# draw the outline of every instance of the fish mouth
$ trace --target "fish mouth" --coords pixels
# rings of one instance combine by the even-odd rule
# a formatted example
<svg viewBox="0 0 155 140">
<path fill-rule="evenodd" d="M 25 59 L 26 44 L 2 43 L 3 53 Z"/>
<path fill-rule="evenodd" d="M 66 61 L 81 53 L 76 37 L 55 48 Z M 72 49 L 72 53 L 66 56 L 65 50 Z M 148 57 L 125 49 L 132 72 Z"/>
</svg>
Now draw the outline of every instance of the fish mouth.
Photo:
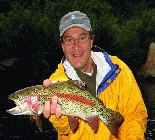
<svg viewBox="0 0 155 140">
<path fill-rule="evenodd" d="M 18 101 L 15 102 L 16 106 L 10 109 L 6 110 L 7 113 L 14 115 L 33 115 L 33 112 L 32 111 L 24 101 L 19 101 L 17 102 Z"/>
<path fill-rule="evenodd" d="M 22 110 L 17 106 L 15 107 L 8 110 L 7 109 L 7 113 L 14 115 L 32 115 L 32 112 L 29 110 Z"/>
</svg>

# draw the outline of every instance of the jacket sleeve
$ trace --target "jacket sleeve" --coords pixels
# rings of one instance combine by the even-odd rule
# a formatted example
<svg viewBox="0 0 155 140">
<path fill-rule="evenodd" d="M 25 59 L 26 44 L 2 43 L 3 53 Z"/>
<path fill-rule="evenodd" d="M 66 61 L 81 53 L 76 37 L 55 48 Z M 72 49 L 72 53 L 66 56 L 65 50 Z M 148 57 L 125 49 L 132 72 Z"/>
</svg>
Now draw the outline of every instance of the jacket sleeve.
<svg viewBox="0 0 155 140">
<path fill-rule="evenodd" d="M 119 76 L 120 77 L 119 84 L 120 87 L 119 88 L 121 95 L 120 93 L 119 99 L 119 103 L 118 105 L 120 113 L 124 116 L 124 121 L 120 129 L 120 136 L 119 136 L 121 140 L 144 140 L 145 138 L 144 133 L 145 135 L 147 123 L 147 118 L 148 116 L 146 106 L 145 106 L 143 98 L 137 83 L 130 69 L 125 65 L 124 66 Z"/>
<path fill-rule="evenodd" d="M 60 135 L 65 134 L 72 133 L 71 129 L 70 128 L 67 116 L 62 116 L 62 117 L 58 119 L 54 116 L 56 115 L 51 115 L 51 117 L 49 119 L 50 123 L 51 122 L 53 126 L 59 134 Z M 62 63 L 61 62 L 58 66 L 58 70 L 57 68 L 56 71 L 51 75 L 49 79 L 50 81 L 54 80 L 55 81 L 59 81 L 59 82 L 68 80 L 68 78 L 65 73 L 63 67 Z"/>
</svg>

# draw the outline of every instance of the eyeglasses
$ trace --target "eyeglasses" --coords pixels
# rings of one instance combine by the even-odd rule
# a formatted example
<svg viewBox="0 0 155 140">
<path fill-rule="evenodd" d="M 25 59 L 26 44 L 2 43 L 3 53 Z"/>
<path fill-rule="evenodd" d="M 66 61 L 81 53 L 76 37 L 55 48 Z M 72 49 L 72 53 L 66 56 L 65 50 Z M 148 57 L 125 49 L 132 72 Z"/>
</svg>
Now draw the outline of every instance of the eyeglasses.
<svg viewBox="0 0 155 140">
<path fill-rule="evenodd" d="M 73 45 L 75 42 L 75 40 L 79 41 L 77 42 L 81 44 L 88 42 L 87 41 L 91 38 L 89 38 L 86 36 L 82 36 L 77 39 L 74 39 L 69 37 L 68 37 L 64 39 L 63 38 L 63 42 L 67 45 Z"/>
</svg>

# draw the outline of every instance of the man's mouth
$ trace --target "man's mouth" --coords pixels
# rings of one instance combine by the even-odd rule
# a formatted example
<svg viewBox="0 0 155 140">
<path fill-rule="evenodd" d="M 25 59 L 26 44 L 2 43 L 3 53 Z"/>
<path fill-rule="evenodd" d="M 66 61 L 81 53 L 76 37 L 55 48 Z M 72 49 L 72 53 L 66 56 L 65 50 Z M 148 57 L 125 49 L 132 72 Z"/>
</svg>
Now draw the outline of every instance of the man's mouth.
<svg viewBox="0 0 155 140">
<path fill-rule="evenodd" d="M 83 55 L 81 54 L 73 54 L 74 57 L 81 57 Z"/>
</svg>

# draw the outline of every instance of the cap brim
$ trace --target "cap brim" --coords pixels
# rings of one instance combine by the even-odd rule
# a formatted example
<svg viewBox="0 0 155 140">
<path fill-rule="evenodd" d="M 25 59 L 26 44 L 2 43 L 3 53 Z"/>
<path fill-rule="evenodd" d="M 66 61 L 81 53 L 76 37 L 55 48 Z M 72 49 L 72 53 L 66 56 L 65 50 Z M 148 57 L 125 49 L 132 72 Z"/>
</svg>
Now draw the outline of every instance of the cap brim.
<svg viewBox="0 0 155 140">
<path fill-rule="evenodd" d="M 90 27 L 84 24 L 72 24 L 63 29 L 61 33 L 60 34 L 61 37 L 67 29 L 75 27 L 79 27 L 85 29 L 86 31 L 90 31 L 92 29 Z"/>
</svg>

